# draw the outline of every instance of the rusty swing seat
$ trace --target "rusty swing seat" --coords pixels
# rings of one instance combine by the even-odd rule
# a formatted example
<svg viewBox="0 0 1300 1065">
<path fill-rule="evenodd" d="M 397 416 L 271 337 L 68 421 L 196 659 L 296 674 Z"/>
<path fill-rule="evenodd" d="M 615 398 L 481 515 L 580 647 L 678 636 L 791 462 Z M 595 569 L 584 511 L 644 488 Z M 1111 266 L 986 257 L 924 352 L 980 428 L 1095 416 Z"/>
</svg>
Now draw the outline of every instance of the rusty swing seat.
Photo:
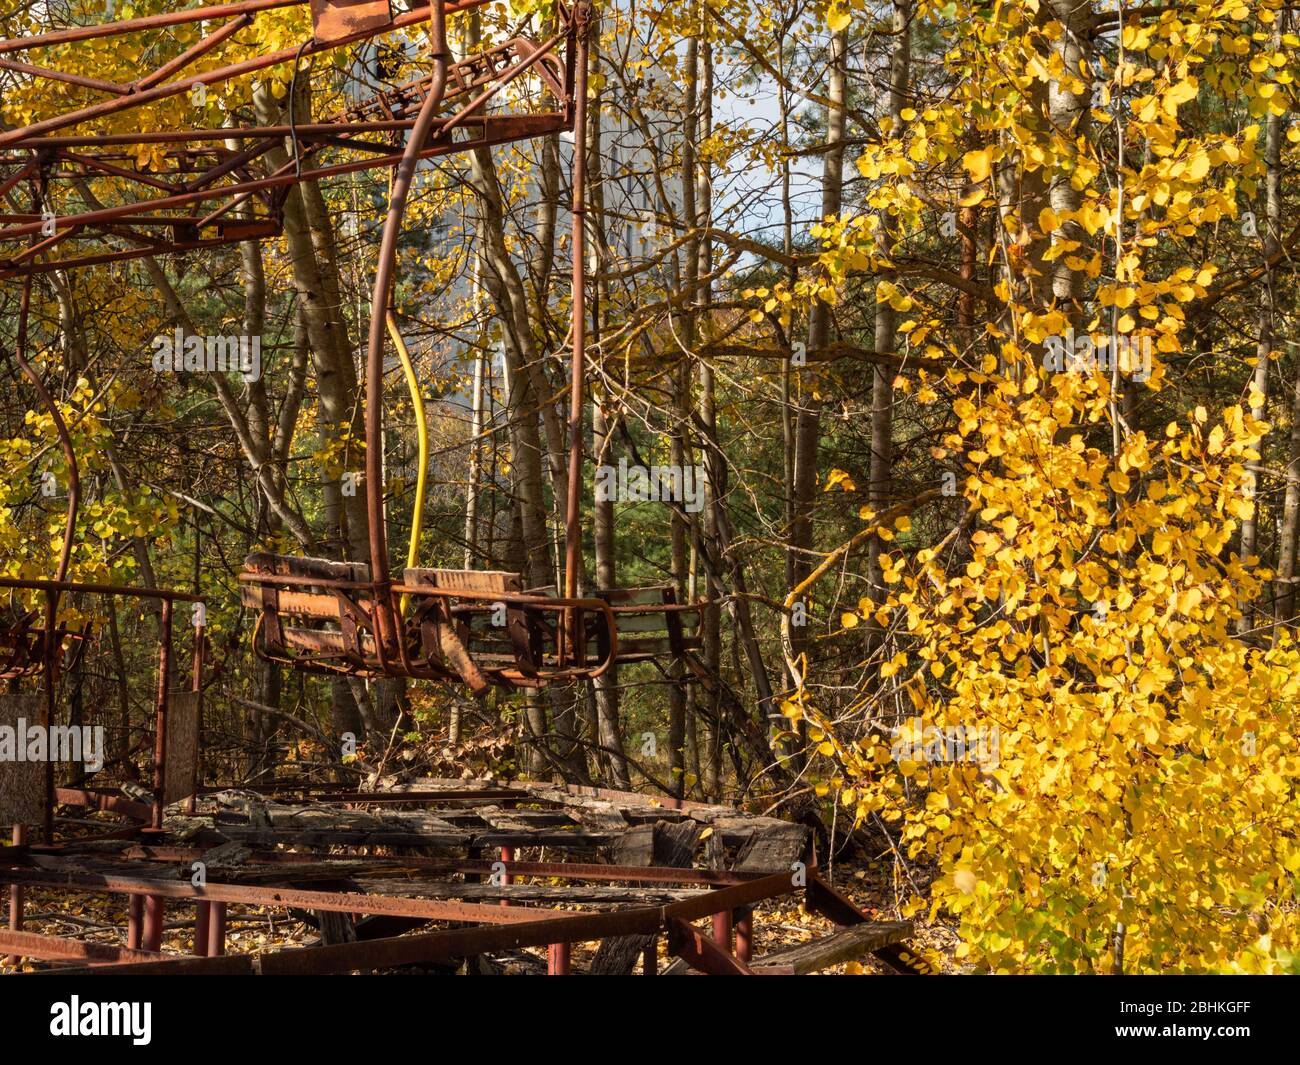
<svg viewBox="0 0 1300 1065">
<path fill-rule="evenodd" d="M 73 629 L 57 623 L 52 633 L 36 611 L 0 614 L 0 680 L 8 680 L 38 675 L 46 667 L 46 657 L 52 640 L 54 644 L 56 664 L 63 670 L 75 669 L 84 653 L 91 634 L 90 629 Z"/>
<path fill-rule="evenodd" d="M 701 604 L 677 603 L 675 588 L 670 585 L 656 585 L 647 587 L 600 590 L 594 595 L 609 603 L 614 614 L 618 642 L 616 660 L 620 665 L 668 658 L 689 660 L 691 653 L 701 647 L 700 625 L 701 619 Z M 589 636 L 595 643 L 599 653 L 605 653 L 604 633 L 594 630 Z"/>
<path fill-rule="evenodd" d="M 366 564 L 258 553 L 250 554 L 240 577 L 243 606 L 258 612 L 253 649 L 263 659 L 303 671 L 361 677 L 403 677 L 465 684 L 478 695 L 492 686 L 531 688 L 597 677 L 612 667 L 619 645 L 614 611 L 605 599 L 568 599 L 524 590 L 519 574 L 458 570 L 406 569 L 402 583 L 376 588 Z M 580 647 L 568 646 L 566 632 L 581 633 Z M 566 615 L 577 619 L 572 629 L 565 625 Z M 397 634 L 395 638 L 381 638 L 380 632 Z"/>
</svg>

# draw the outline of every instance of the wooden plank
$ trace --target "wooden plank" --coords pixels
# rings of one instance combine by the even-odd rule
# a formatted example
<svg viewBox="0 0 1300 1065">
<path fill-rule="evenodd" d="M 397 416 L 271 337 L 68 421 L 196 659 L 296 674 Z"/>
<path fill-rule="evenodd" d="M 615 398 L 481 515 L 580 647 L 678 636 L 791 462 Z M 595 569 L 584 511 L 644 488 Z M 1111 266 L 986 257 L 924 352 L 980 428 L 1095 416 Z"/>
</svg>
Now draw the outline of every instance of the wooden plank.
<svg viewBox="0 0 1300 1065">
<path fill-rule="evenodd" d="M 753 961 L 751 967 L 755 973 L 762 975 L 806 975 L 859 959 L 864 955 L 906 941 L 913 933 L 912 922 L 866 922 L 836 931 L 830 935 L 769 954 Z"/>
<path fill-rule="evenodd" d="M 278 588 L 278 613 L 282 615 L 336 621 L 340 618 L 338 600 L 336 595 L 286 590 Z M 261 611 L 264 607 L 262 588 L 244 582 L 240 589 L 241 604 L 251 610 Z"/>
<path fill-rule="evenodd" d="M 666 616 L 662 613 L 649 613 L 645 614 L 616 614 L 617 629 L 620 635 L 620 643 L 623 634 L 636 632 L 647 633 L 654 633 L 665 632 L 667 628 Z"/>
<path fill-rule="evenodd" d="M 616 865 L 645 864 L 676 868 L 689 868 L 693 863 L 703 826 L 691 821 L 675 823 L 661 821 L 626 834 L 616 847 L 612 856 Z M 645 935 L 612 937 L 602 941 L 589 970 L 592 975 L 629 975 L 647 950 L 654 948 L 657 937 Z M 650 829 L 650 861 L 645 861 L 645 828 Z"/>
<path fill-rule="evenodd" d="M 517 902 L 546 902 L 556 904 L 617 904 L 662 905 L 705 894 L 707 889 L 667 886 L 645 887 L 626 887 L 606 885 L 572 884 L 553 886 L 541 884 L 519 884 L 499 885 L 453 881 L 422 881 L 396 882 L 387 879 L 356 878 L 342 881 L 347 888 L 369 894 L 396 897 L 421 897 L 433 899 L 488 900 L 509 900 Z"/>
<path fill-rule="evenodd" d="M 410 568 L 404 571 L 404 583 L 412 586 L 423 584 L 450 591 L 469 591 L 490 594 L 502 594 L 521 591 L 522 585 L 521 574 L 504 571 L 488 571 Z"/>
<path fill-rule="evenodd" d="M 166 735 L 164 793 L 164 805 L 171 805 L 195 793 L 197 770 L 199 693 L 192 691 L 170 693 L 166 720 Z"/>
<path fill-rule="evenodd" d="M 39 825 L 43 824 L 46 802 L 44 762 L 17 761 L 19 752 L 15 749 L 11 756 L 8 752 L 0 759 L 0 825 L 6 827 L 12 824 Z M 21 718 L 29 727 L 40 725 L 44 698 L 38 695 L 0 693 L 0 725 L 13 730 L 14 744 L 21 742 L 19 723 Z"/>
<path fill-rule="evenodd" d="M 246 557 L 245 568 L 254 573 L 297 576 L 308 579 L 303 582 L 308 584 L 310 578 L 364 582 L 369 581 L 369 566 L 364 563 L 350 563 L 310 557 L 277 555 L 265 552 L 256 552 Z"/>
<path fill-rule="evenodd" d="M 809 827 L 791 823 L 782 822 L 757 829 L 738 857 L 737 869 L 747 871 L 779 872 L 788 871 L 794 863 L 803 857 L 809 835 Z"/>
<path fill-rule="evenodd" d="M 666 593 L 671 589 L 666 585 L 624 589 L 612 589 L 600 590 L 595 593 L 597 597 L 604 599 L 612 605 L 662 605 L 666 600 Z"/>
</svg>

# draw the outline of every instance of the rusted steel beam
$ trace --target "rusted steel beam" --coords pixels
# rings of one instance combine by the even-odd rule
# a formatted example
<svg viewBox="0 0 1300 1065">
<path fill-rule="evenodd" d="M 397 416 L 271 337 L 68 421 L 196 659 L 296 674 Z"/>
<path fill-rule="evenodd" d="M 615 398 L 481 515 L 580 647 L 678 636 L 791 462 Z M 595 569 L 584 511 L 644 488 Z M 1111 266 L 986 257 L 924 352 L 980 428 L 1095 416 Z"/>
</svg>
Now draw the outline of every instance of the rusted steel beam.
<svg viewBox="0 0 1300 1065">
<path fill-rule="evenodd" d="M 34 263 L 23 269 L 6 269 L 0 259 L 0 280 L 63 270 L 70 270 L 135 259 L 148 255 L 213 248 L 257 238 L 279 235 L 280 226 L 268 224 L 265 228 L 256 233 L 244 232 L 202 240 L 168 243 L 162 249 L 152 243 L 147 247 L 59 260 Z"/>
<path fill-rule="evenodd" d="M 64 161 L 93 169 L 137 183 L 149 186 L 170 194 L 179 193 L 180 189 L 175 185 L 139 171 L 133 171 L 115 165 L 93 155 L 79 155 L 69 151 L 58 151 L 58 157 Z"/>
<path fill-rule="evenodd" d="M 204 36 L 184 52 L 134 83 L 133 90 L 138 91 L 150 88 L 163 82 L 168 77 L 187 66 L 197 58 L 216 47 L 235 33 L 251 24 L 255 16 L 246 12 L 238 15 L 232 20 L 209 35 Z"/>
<path fill-rule="evenodd" d="M 712 933 L 715 942 L 725 950 L 729 952 L 731 948 L 732 928 L 732 915 L 730 911 L 722 911 L 712 914 Z"/>
<path fill-rule="evenodd" d="M 152 811 L 149 805 L 107 793 L 66 787 L 55 788 L 55 800 L 60 804 L 90 808 L 105 812 L 117 813 L 143 823 L 149 821 Z"/>
<path fill-rule="evenodd" d="M 187 92 L 199 85 L 215 84 L 367 39 L 377 35 L 417 24 L 428 19 L 428 7 L 424 7 L 398 15 L 380 31 L 365 30 L 325 43 L 309 40 L 297 47 L 291 47 L 98 103 L 15 130 L 0 132 L 0 147 L 34 135 L 70 127 Z M 36 46 L 120 34 L 132 23 L 131 29 L 145 29 L 208 18 L 219 18 L 274 6 L 288 6 L 304 0 L 253 0 L 258 6 L 239 4 L 206 9 L 212 14 L 200 16 L 195 12 L 181 12 L 102 26 L 81 28 L 17 40 L 0 41 L 0 53 L 31 48 Z M 482 5 L 489 0 L 462 0 L 444 5 L 444 11 L 450 13 Z"/>
<path fill-rule="evenodd" d="M 694 969 L 712 975 L 753 975 L 752 971 L 713 939 L 680 918 L 670 917 L 668 921 L 669 953 L 683 959 Z"/>
<path fill-rule="evenodd" d="M 12 60 L 0 59 L 0 68 L 20 73 L 26 73 L 41 78 L 63 82 L 81 87 L 110 93 L 116 96 L 125 96 L 131 92 L 130 87 L 118 83 L 60 71 Z"/>
<path fill-rule="evenodd" d="M 61 869 L 31 869 L 12 866 L 0 869 L 0 882 L 78 890 L 90 893 L 123 893 L 161 899 L 195 900 L 287 908 L 295 908 L 495 924 L 556 919 L 552 913 L 515 907 L 505 910 L 498 906 L 385 896 L 354 892 L 329 892 L 272 886 L 208 883 L 198 889 L 188 882 L 87 873 Z M 146 942 L 150 930 L 149 909 L 145 906 Z"/>
<path fill-rule="evenodd" d="M 161 960 L 164 956 L 156 952 L 129 949 L 113 945 L 31 933 L 0 930 L 0 949 L 12 950 L 16 956 L 46 960 L 84 961 L 92 965 L 129 963 Z"/>
<path fill-rule="evenodd" d="M 127 597 L 192 602 L 201 602 L 201 596 L 164 589 L 152 589 L 127 586 L 118 586 L 68 581 L 54 581 L 42 579 L 23 579 L 0 577 L 0 588 L 78 593 L 90 595 L 114 595 Z"/>
<path fill-rule="evenodd" d="M 558 878 L 576 881 L 616 882 L 630 881 L 669 885 L 722 887 L 752 882 L 769 876 L 761 872 L 697 870 L 655 866 L 651 867 L 552 862 L 546 863 L 509 861 L 506 874 L 511 878 L 528 877 Z M 468 873 L 479 875 L 491 872 L 494 863 L 486 860 L 375 856 L 371 855 L 325 855 L 302 852 L 253 851 L 245 861 L 247 865 L 287 866 L 291 871 L 293 865 L 315 863 L 329 859 L 348 863 L 373 862 L 377 871 L 385 869 L 422 871 L 441 874 Z M 122 858 L 170 863 L 199 860 L 206 848 L 134 845 L 122 851 Z M 40 853 L 49 853 L 75 860 L 78 855 L 74 843 L 54 849 L 42 849 Z"/>
<path fill-rule="evenodd" d="M 12 933 L 20 933 L 23 927 L 25 892 L 23 887 L 19 885 L 14 885 L 10 887 L 9 902 L 8 929 Z M 27 840 L 27 827 L 23 824 L 12 824 L 12 842 L 15 847 L 21 847 L 25 845 Z M 19 955 L 15 954 L 9 957 L 8 961 L 10 965 L 16 966 L 21 960 Z"/>
<path fill-rule="evenodd" d="M 209 937 L 213 904 L 208 902 L 198 902 L 196 909 L 195 927 L 192 948 L 192 955 L 199 957 L 208 957 Z"/>
<path fill-rule="evenodd" d="M 149 894 L 143 897 L 143 949 L 152 952 L 160 952 L 165 914 L 165 899 L 157 894 Z"/>
<path fill-rule="evenodd" d="M 144 209 L 159 211 L 239 194 L 286 187 L 302 182 L 343 175 L 374 168 L 391 166 L 400 161 L 401 152 L 386 156 L 370 156 L 357 160 L 304 171 L 300 174 L 290 172 L 228 186 L 195 190 L 154 200 L 135 202 L 55 219 L 57 228 L 93 225 L 134 214 Z M 487 116 L 481 120 L 485 133 L 479 139 L 464 141 L 446 140 L 433 143 L 420 153 L 421 159 L 558 131 L 565 128 L 563 117 L 555 112 L 513 116 Z M 18 239 L 40 231 L 43 222 L 31 222 L 0 231 L 0 241 Z M 7 275 L 0 269 L 0 278 Z"/>
<path fill-rule="evenodd" d="M 571 975 L 571 943 L 551 943 L 548 948 L 548 975 Z"/>
<path fill-rule="evenodd" d="M 166 778 L 166 752 L 171 669 L 173 605 L 171 600 L 163 600 L 161 606 L 156 705 L 154 765 L 153 781 L 154 795 L 151 826 L 156 831 L 162 831 L 164 817 Z"/>
<path fill-rule="evenodd" d="M 216 5 L 158 14 L 104 24 L 69 28 L 26 37 L 0 40 L 0 54 L 130 33 L 192 22 L 304 4 L 308 0 L 244 0 L 230 5 Z"/>
<path fill-rule="evenodd" d="M 738 960 L 743 964 L 748 965 L 753 957 L 754 917 L 754 911 L 752 907 L 744 907 L 736 911 L 735 918 L 735 953 Z"/>
<path fill-rule="evenodd" d="M 11 175 L 0 182 L 0 196 L 4 196 L 38 168 L 37 164 L 34 160 L 27 162 Z"/>
<path fill-rule="evenodd" d="M 214 960 L 186 958 L 127 966 L 106 966 L 84 973 L 185 974 L 254 973 L 269 975 L 310 975 L 387 968 L 530 947 L 548 947 L 555 942 L 578 943 L 625 935 L 655 935 L 668 931 L 670 919 L 687 924 L 724 907 L 734 908 L 793 891 L 789 875 L 783 873 L 723 889 L 701 899 L 607 913 L 564 913 L 537 921 L 543 911 L 525 911 L 534 919 L 508 925 L 448 930 L 380 940 L 281 951 L 250 957 Z M 703 935 L 706 945 L 699 950 L 720 949 Z"/>
<path fill-rule="evenodd" d="M 141 947 L 143 936 L 143 897 L 139 895 L 131 895 L 128 900 L 128 911 L 127 942 L 128 948 L 137 949 Z"/>
<path fill-rule="evenodd" d="M 207 945 L 207 957 L 212 958 L 219 958 L 224 956 L 226 952 L 226 940 L 227 906 L 225 902 L 213 902 L 211 906 L 211 913 Z"/>
</svg>

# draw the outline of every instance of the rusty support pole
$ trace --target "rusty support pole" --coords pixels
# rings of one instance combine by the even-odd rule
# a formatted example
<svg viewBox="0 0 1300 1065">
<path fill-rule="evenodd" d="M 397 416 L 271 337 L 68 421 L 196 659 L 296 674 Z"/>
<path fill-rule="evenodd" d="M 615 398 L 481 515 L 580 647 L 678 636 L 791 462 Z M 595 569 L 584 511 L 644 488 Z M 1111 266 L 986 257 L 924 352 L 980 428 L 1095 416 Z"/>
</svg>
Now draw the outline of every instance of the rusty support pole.
<svg viewBox="0 0 1300 1065">
<path fill-rule="evenodd" d="M 658 963 L 657 959 L 659 938 L 655 935 L 642 953 L 642 975 L 658 975 Z"/>
<path fill-rule="evenodd" d="M 208 957 L 219 957 L 225 955 L 227 904 L 223 902 L 215 902 L 210 904 L 211 908 L 206 951 Z"/>
<path fill-rule="evenodd" d="M 515 858 L 515 848 L 511 846 L 502 846 L 501 851 L 501 861 L 504 863 L 512 863 Z M 508 886 L 513 883 L 513 879 L 507 870 L 504 876 L 502 882 L 504 886 Z M 503 907 L 507 907 L 511 904 L 509 898 L 503 898 L 500 903 Z"/>
<path fill-rule="evenodd" d="M 587 105 L 589 9 L 586 0 L 579 0 L 572 16 L 575 20 L 574 137 L 572 177 L 572 344 L 570 378 L 569 460 L 565 523 L 565 598 L 577 598 L 582 564 L 581 507 L 584 454 L 583 424 L 586 333 L 585 283 L 586 279 L 586 123 Z M 565 653 L 576 660 L 580 645 L 577 611 L 568 611 L 565 620 Z"/>
<path fill-rule="evenodd" d="M 550 945 L 548 951 L 548 975 L 571 975 L 571 943 L 556 943 Z"/>
<path fill-rule="evenodd" d="M 712 933 L 714 941 L 723 949 L 729 952 L 731 951 L 732 917 L 732 912 L 728 910 L 715 913 L 712 917 Z"/>
<path fill-rule="evenodd" d="M 743 964 L 749 965 L 753 956 L 754 912 L 750 906 L 735 911 L 734 915 L 735 929 L 735 953 L 738 960 Z"/>
<path fill-rule="evenodd" d="M 173 604 L 171 600 L 162 600 L 160 610 L 160 644 L 156 709 L 156 726 L 153 781 L 154 793 L 151 826 L 155 831 L 162 831 L 165 801 L 167 722 L 171 659 Z"/>
<path fill-rule="evenodd" d="M 11 931 L 21 931 L 23 927 L 24 905 L 25 890 L 21 885 L 15 884 L 10 886 L 9 901 L 9 915 L 8 926 Z M 27 840 L 27 832 L 26 825 L 15 823 L 12 827 L 12 842 L 15 847 L 25 846 Z M 8 957 L 8 964 L 15 967 L 20 964 L 21 957 L 15 954 Z"/>
<path fill-rule="evenodd" d="M 420 156 L 445 95 L 449 57 L 446 40 L 446 13 L 441 2 L 429 6 L 430 32 L 434 66 L 429 92 L 422 105 L 393 178 L 387 215 L 383 227 L 371 303 L 365 381 L 365 486 L 373 604 L 375 649 L 381 665 L 390 653 L 399 654 L 398 620 L 392 600 L 388 549 L 385 526 L 383 479 L 383 387 L 385 334 L 397 254 L 405 208 Z"/>
<path fill-rule="evenodd" d="M 155 952 L 160 951 L 163 931 L 165 904 L 162 896 L 151 895 L 144 897 L 143 908 L 143 949 Z"/>
<path fill-rule="evenodd" d="M 56 644 L 58 592 L 48 591 L 46 595 L 46 633 L 44 653 L 43 680 L 45 698 L 41 714 L 47 738 L 51 736 L 56 716 L 56 697 L 58 674 L 57 649 Z M 54 843 L 55 767 L 52 749 L 47 754 L 43 769 L 44 781 L 43 840 L 48 846 Z"/>
<path fill-rule="evenodd" d="M 196 811 L 197 796 L 202 787 L 203 751 L 202 733 L 203 727 L 203 707 L 202 676 L 205 658 L 205 627 L 203 623 L 203 613 L 198 613 L 196 617 L 192 666 L 192 691 L 196 693 L 197 713 L 195 750 L 194 754 L 195 760 L 194 793 L 188 799 L 187 812 L 193 815 Z"/>
<path fill-rule="evenodd" d="M 213 904 L 206 902 L 199 902 L 196 906 L 196 913 L 195 928 L 192 952 L 193 956 L 202 957 L 207 956 L 208 950 L 209 933 L 211 925 L 211 913 Z"/>
<path fill-rule="evenodd" d="M 154 793 L 150 827 L 156 832 L 162 832 L 165 802 L 167 723 L 169 699 L 173 610 L 173 601 L 166 599 L 160 603 L 160 636 L 153 785 Z M 161 946 L 165 906 L 163 896 L 150 895 L 145 898 L 143 910 L 143 946 L 145 950 L 158 951 Z"/>
<path fill-rule="evenodd" d="M 128 916 L 127 943 L 128 949 L 136 950 L 140 949 L 143 941 L 142 930 L 143 896 L 132 894 L 128 900 Z"/>
</svg>

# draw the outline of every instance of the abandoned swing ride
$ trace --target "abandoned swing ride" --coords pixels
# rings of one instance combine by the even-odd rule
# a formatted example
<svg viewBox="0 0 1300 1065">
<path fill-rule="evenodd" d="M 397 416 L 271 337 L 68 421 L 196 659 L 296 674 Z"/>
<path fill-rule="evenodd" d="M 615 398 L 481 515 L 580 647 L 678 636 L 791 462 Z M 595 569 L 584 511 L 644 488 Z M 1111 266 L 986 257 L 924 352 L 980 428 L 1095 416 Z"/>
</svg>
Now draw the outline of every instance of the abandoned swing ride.
<svg viewBox="0 0 1300 1065">
<path fill-rule="evenodd" d="M 0 766 L 0 821 L 13 825 L 13 845 L 0 856 L 0 881 L 10 885 L 9 922 L 0 951 L 42 966 L 168 973 L 304 973 L 372 970 L 404 965 L 480 972 L 494 955 L 547 946 L 549 973 L 572 972 L 571 944 L 599 941 L 591 972 L 661 971 L 657 946 L 666 941 L 669 966 L 713 973 L 799 972 L 870 952 L 897 972 L 917 971 L 907 952 L 908 922 L 872 922 L 817 872 L 805 827 L 684 800 L 523 782 L 508 786 L 431 780 L 363 793 L 326 785 L 229 789 L 203 781 L 204 614 L 198 597 L 181 591 L 78 583 L 68 578 L 79 500 L 77 461 L 68 428 L 27 350 L 33 288 L 46 274 L 279 237 L 288 193 L 295 185 L 378 168 L 392 172 L 370 304 L 364 367 L 365 493 L 370 557 L 348 562 L 255 552 L 239 576 L 241 601 L 255 619 L 251 639 L 258 656 L 293 670 L 361 678 L 405 678 L 486 690 L 583 684 L 627 662 L 690 657 L 700 605 L 676 602 L 671 587 L 584 590 L 581 535 L 586 357 L 586 147 L 574 136 L 568 460 L 562 588 L 527 588 L 518 573 L 420 567 L 418 516 L 403 569 L 393 572 L 383 497 L 385 349 L 390 341 L 415 379 L 391 306 L 398 244 L 418 164 L 434 157 L 586 128 L 589 13 L 585 2 L 555 2 L 553 24 L 535 38 L 520 34 L 457 61 L 448 51 L 448 19 L 491 1 L 461 0 L 393 12 L 386 0 L 311 0 L 311 36 L 275 51 L 197 72 L 190 67 L 269 12 L 307 0 L 242 0 L 0 41 L 0 68 L 89 90 L 101 98 L 22 128 L 0 130 L 0 284 L 20 287 L 14 359 L 58 433 L 69 471 L 65 537 L 51 578 L 0 580 L 7 598 L 0 611 L 0 724 L 28 713 L 50 728 L 62 719 L 60 682 L 102 634 L 69 601 L 134 602 L 158 613 L 151 793 L 132 799 L 97 781 L 59 782 L 54 763 Z M 94 121 L 264 70 L 427 25 L 427 74 L 359 101 L 325 120 L 102 134 L 85 130 Z M 124 894 L 130 902 L 124 947 L 24 931 L 27 891 Z M 179 25 L 199 25 L 198 41 L 126 86 L 58 69 L 61 46 L 122 36 L 144 40 Z M 226 955 L 230 905 L 288 909 L 317 925 L 321 947 Z M 795 894 L 839 928 L 814 949 L 754 954 L 754 905 Z M 192 957 L 161 951 L 166 904 L 193 911 Z M 58 809 L 78 806 L 118 818 L 111 831 L 92 837 L 61 833 Z M 192 610 L 188 684 L 176 687 L 176 608 Z M 520 860 L 520 852 L 544 849 L 582 861 Z M 697 848 L 708 838 L 711 868 L 695 868 Z M 91 178 L 111 183 L 111 195 L 89 196 Z M 194 861 L 210 871 L 202 883 L 189 877 Z M 420 426 L 421 467 L 427 464 L 428 436 Z"/>
</svg>

